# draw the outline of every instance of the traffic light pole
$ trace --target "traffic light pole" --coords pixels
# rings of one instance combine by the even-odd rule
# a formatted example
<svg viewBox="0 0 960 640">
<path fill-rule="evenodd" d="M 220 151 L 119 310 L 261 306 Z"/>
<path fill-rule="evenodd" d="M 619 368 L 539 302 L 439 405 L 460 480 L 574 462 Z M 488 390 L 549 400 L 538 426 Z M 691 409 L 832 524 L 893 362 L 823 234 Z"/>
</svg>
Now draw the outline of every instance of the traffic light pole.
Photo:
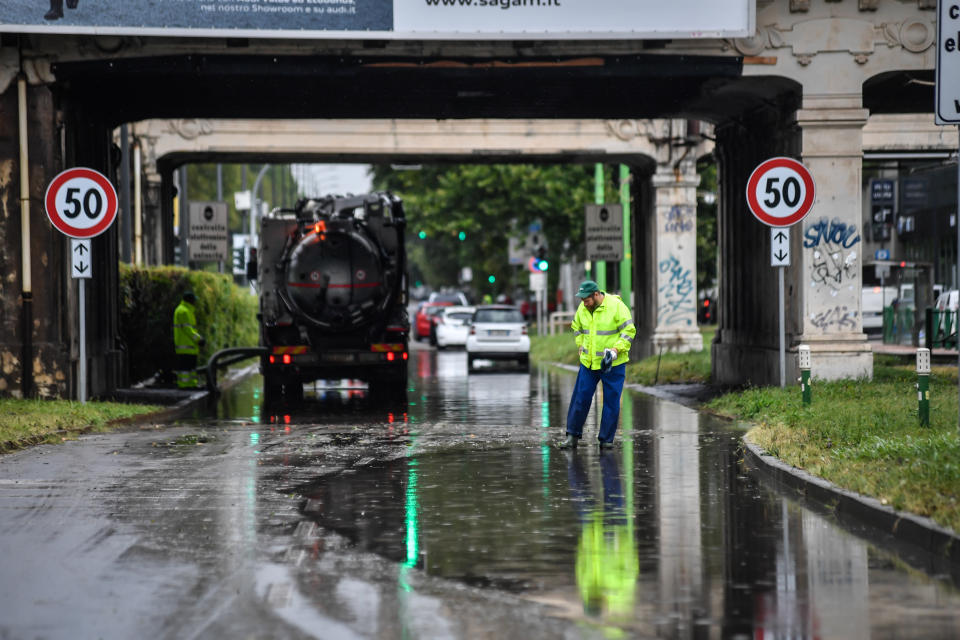
<svg viewBox="0 0 960 640">
<path fill-rule="evenodd" d="M 604 173 L 603 163 L 596 163 L 595 168 L 595 204 L 601 205 L 605 204 Z M 596 261 L 594 268 L 594 278 L 602 292 L 606 290 L 606 261 Z"/>
</svg>

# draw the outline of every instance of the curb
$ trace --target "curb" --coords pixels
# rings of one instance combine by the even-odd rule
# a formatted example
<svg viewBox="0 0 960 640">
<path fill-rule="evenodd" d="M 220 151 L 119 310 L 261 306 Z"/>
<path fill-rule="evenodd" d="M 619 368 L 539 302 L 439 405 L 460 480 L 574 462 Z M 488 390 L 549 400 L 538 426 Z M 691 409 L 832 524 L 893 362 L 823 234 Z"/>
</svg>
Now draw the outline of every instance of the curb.
<svg viewBox="0 0 960 640">
<path fill-rule="evenodd" d="M 865 525 L 874 530 L 864 535 L 873 542 L 896 545 L 914 563 L 930 573 L 949 573 L 956 579 L 960 578 L 960 535 L 928 518 L 894 509 L 873 498 L 840 487 L 769 455 L 745 435 L 741 439 L 744 445 L 744 460 L 751 469 L 767 476 L 780 488 L 790 489 L 799 498 L 813 500 L 844 523 Z M 917 551 L 922 552 L 923 558 L 917 558 Z"/>
<path fill-rule="evenodd" d="M 110 421 L 109 424 L 134 426 L 142 424 L 173 419 L 181 417 L 190 410 L 195 408 L 211 398 L 211 392 L 206 389 L 201 389 L 186 395 L 172 405 L 153 413 Z M 230 370 L 227 375 L 223 378 L 219 387 L 220 391 L 232 387 L 244 378 L 257 370 L 259 364 L 252 364 L 242 368 Z M 171 389 L 171 395 L 183 395 L 183 391 L 178 393 Z M 140 399 L 149 401 L 149 397 Z"/>
</svg>

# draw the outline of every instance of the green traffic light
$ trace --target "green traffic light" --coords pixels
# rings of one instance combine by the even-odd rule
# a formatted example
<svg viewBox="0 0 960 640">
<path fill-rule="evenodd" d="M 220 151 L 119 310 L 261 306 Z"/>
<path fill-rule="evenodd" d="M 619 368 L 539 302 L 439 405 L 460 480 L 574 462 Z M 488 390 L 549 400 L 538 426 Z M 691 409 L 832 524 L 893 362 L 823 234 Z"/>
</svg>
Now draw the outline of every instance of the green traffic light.
<svg viewBox="0 0 960 640">
<path fill-rule="evenodd" d="M 460 241 L 464 241 L 466 237 L 466 233 L 462 231 L 461 230 L 458 234 L 458 237 Z"/>
<path fill-rule="evenodd" d="M 422 239 L 426 239 L 427 235 L 427 233 L 426 232 L 421 230 L 418 234 L 419 239 L 424 240 Z"/>
<path fill-rule="evenodd" d="M 542 259 L 538 261 L 537 260 L 536 266 L 539 271 L 547 271 L 549 266 L 548 261 L 543 259 Z"/>
<path fill-rule="evenodd" d="M 496 279 L 497 278 L 493 275 L 490 275 L 488 278 L 488 282 L 492 284 L 495 283 Z"/>
</svg>

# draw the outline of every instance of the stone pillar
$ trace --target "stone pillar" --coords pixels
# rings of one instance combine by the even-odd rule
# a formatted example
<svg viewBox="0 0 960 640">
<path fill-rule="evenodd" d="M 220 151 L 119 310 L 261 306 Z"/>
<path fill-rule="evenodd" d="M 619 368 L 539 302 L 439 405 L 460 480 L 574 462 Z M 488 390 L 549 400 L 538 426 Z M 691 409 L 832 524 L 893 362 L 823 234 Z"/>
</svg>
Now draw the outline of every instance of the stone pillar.
<svg viewBox="0 0 960 640">
<path fill-rule="evenodd" d="M 700 181 L 694 161 L 685 161 L 676 166 L 659 164 L 653 180 L 656 227 L 654 238 L 656 257 L 656 325 L 652 338 L 653 352 L 666 351 L 681 352 L 698 351 L 703 348 L 702 337 L 697 326 L 696 251 L 696 189 Z"/>
<path fill-rule="evenodd" d="M 872 377 L 873 364 L 872 351 L 862 331 L 861 314 L 861 281 L 863 240 L 860 227 L 862 216 L 862 130 L 869 112 L 861 107 L 861 95 L 835 95 L 805 95 L 802 108 L 797 113 L 797 123 L 801 128 L 803 161 L 813 175 L 817 192 L 812 211 L 802 223 L 802 238 L 797 286 L 802 293 L 801 333 L 793 344 L 810 344 L 814 377 L 826 379 Z"/>
</svg>

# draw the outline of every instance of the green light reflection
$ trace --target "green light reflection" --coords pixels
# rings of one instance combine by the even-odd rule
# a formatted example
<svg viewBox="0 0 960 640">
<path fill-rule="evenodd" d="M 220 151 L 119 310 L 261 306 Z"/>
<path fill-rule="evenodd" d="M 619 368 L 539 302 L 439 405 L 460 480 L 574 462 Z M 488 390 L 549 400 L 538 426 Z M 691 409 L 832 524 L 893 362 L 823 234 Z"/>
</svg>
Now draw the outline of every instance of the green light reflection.
<svg viewBox="0 0 960 640">
<path fill-rule="evenodd" d="M 408 474 L 406 491 L 405 518 L 406 532 L 405 536 L 406 548 L 406 559 L 402 566 L 409 567 L 416 566 L 419 556 L 418 533 L 419 526 L 418 515 L 418 505 L 417 486 L 418 480 L 416 459 L 410 459 L 408 463 Z"/>
</svg>

